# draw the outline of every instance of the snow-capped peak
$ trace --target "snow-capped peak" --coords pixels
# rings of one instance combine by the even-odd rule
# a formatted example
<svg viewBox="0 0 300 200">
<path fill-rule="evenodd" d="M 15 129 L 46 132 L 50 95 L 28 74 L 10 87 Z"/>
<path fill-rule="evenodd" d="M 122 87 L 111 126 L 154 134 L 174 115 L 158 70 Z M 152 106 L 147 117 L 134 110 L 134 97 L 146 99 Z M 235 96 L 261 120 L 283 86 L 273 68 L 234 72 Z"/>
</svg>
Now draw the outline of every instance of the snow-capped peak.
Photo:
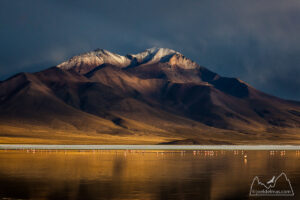
<svg viewBox="0 0 300 200">
<path fill-rule="evenodd" d="M 129 54 L 128 56 L 133 59 L 135 58 L 136 59 L 138 63 L 143 63 L 151 64 L 157 62 L 158 62 L 165 57 L 168 56 L 176 54 L 180 54 L 180 53 L 175 51 L 171 49 L 165 48 L 160 48 L 155 47 L 147 49 L 146 50 L 140 53 L 136 54 Z"/>
<path fill-rule="evenodd" d="M 109 64 L 117 66 L 122 67 L 128 66 L 131 62 L 127 57 L 116 54 L 103 49 L 96 49 L 96 50 L 82 54 L 75 56 L 68 60 L 58 65 L 57 66 L 57 67 L 68 70 L 70 69 L 74 69 L 79 72 L 83 73 L 87 72 L 91 69 L 103 64 Z"/>
<path fill-rule="evenodd" d="M 163 63 L 167 63 L 171 65 L 172 66 L 177 66 L 186 69 L 193 69 L 201 67 L 198 64 L 182 55 L 182 54 L 174 50 L 166 48 L 160 48 L 154 47 L 137 54 L 132 54 L 128 56 L 131 60 L 135 58 L 138 64 L 152 64 L 160 62 Z"/>
<path fill-rule="evenodd" d="M 182 55 L 182 54 L 174 50 L 166 48 L 160 48 L 154 47 L 137 54 L 129 54 L 126 56 L 119 55 L 108 51 L 103 49 L 97 49 L 93 51 L 85 53 L 75 56 L 68 60 L 56 66 L 66 70 L 74 70 L 82 74 L 86 74 L 95 68 L 101 65 L 106 64 L 113 65 L 122 68 L 126 67 L 130 67 L 142 65 L 146 65 L 158 63 L 167 63 L 172 66 L 177 66 L 186 69 L 193 69 L 199 67 L 196 63 Z"/>
</svg>

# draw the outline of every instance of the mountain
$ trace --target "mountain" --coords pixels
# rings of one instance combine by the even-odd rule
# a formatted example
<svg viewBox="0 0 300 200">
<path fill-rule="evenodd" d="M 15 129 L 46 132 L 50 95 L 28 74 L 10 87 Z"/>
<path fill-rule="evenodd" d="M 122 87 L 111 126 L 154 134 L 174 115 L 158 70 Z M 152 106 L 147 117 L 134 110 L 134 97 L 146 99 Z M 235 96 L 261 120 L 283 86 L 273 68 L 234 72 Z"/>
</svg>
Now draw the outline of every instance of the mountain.
<svg viewBox="0 0 300 200">
<path fill-rule="evenodd" d="M 123 56 L 101 49 L 78 55 L 58 65 L 36 73 L 20 73 L 0 83 L 0 143 L 53 143 L 76 144 L 156 144 L 160 143 L 179 144 L 250 144 L 300 144 L 300 102 L 288 101 L 260 92 L 246 83 L 236 78 L 223 77 L 198 64 L 176 51 L 164 48 L 151 48 L 137 54 L 130 54 Z"/>
</svg>

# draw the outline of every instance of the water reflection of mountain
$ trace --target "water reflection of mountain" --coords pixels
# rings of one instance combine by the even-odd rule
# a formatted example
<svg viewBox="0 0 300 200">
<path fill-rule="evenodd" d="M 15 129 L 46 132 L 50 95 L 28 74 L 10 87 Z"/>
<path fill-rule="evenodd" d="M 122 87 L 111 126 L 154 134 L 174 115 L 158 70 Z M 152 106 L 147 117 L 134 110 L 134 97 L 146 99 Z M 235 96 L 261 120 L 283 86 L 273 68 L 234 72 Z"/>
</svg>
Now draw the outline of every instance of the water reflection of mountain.
<svg viewBox="0 0 300 200">
<path fill-rule="evenodd" d="M 34 153 L 19 152 L 9 153 L 0 152 L 0 198 L 39 199 L 237 199 L 248 199 L 251 181 L 254 176 L 260 174 L 265 174 L 270 177 L 275 173 L 269 168 L 271 164 L 274 170 L 279 171 L 283 170 L 293 178 L 292 183 L 300 182 L 300 176 L 296 174 L 300 162 L 294 151 L 287 151 L 285 159 L 279 156 L 270 157 L 269 152 L 265 151 L 247 151 L 247 163 L 244 162 L 244 158 L 241 152 L 225 151 L 214 151 L 195 153 L 191 152 L 179 153 L 170 152 L 132 153 L 121 151 L 83 152 L 38 152 Z M 297 191 L 297 185 L 293 188 Z"/>
</svg>

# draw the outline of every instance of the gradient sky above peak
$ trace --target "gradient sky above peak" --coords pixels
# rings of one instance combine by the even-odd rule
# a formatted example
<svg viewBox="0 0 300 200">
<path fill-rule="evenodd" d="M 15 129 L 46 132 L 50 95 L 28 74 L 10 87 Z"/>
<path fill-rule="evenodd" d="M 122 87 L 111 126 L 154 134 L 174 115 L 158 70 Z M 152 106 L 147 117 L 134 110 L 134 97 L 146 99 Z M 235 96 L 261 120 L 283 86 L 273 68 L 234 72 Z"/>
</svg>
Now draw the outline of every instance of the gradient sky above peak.
<svg viewBox="0 0 300 200">
<path fill-rule="evenodd" d="M 100 48 L 124 55 L 128 53 L 137 53 L 154 46 L 174 49 L 189 58 L 219 74 L 231 77 L 238 77 L 265 92 L 285 98 L 300 100 L 300 22 L 300 1 L 296 0 L 251 0 L 202 1 L 186 0 L 154 0 L 150 1 L 136 0 L 93 0 L 87 1 L 67 0 L 63 1 L 57 0 L 28 0 L 24 1 L 2 0 L 0 4 L 0 81 L 20 71 L 32 72 L 41 70 L 60 63 L 74 55 Z"/>
</svg>

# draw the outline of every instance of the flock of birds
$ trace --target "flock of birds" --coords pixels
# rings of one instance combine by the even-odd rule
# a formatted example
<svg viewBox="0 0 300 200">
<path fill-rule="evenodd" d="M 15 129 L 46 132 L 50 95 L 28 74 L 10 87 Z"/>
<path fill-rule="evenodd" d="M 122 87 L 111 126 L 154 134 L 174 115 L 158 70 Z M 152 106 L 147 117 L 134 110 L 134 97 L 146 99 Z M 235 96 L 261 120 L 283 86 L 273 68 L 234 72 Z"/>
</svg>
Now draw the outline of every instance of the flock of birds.
<svg viewBox="0 0 300 200">
<path fill-rule="evenodd" d="M 127 155 L 127 154 L 136 153 L 156 153 L 157 155 L 161 154 L 161 155 L 173 153 L 180 153 L 182 157 L 183 156 L 190 153 L 195 156 L 197 155 L 210 156 L 217 156 L 221 154 L 222 155 L 226 154 L 228 152 L 232 152 L 234 156 L 240 156 L 245 159 L 249 158 L 248 157 L 247 152 L 243 150 L 188 150 L 168 151 L 157 151 L 153 150 L 149 151 L 145 150 L 132 150 L 128 149 L 126 150 L 72 150 L 70 151 L 75 152 L 82 152 L 103 153 L 107 152 L 111 153 L 113 151 L 116 153 L 123 152 Z M 64 152 L 66 153 L 70 150 L 52 150 L 32 149 L 25 149 L 23 150 L 27 153 L 34 153 L 39 152 L 43 153 L 44 152 L 53 153 Z M 270 150 L 269 153 L 270 156 L 274 156 L 278 155 L 282 157 L 287 155 L 285 150 Z M 295 150 L 296 156 L 300 156 L 300 150 Z M 22 151 L 22 150 L 1 150 L 5 152 L 10 151 Z"/>
</svg>

